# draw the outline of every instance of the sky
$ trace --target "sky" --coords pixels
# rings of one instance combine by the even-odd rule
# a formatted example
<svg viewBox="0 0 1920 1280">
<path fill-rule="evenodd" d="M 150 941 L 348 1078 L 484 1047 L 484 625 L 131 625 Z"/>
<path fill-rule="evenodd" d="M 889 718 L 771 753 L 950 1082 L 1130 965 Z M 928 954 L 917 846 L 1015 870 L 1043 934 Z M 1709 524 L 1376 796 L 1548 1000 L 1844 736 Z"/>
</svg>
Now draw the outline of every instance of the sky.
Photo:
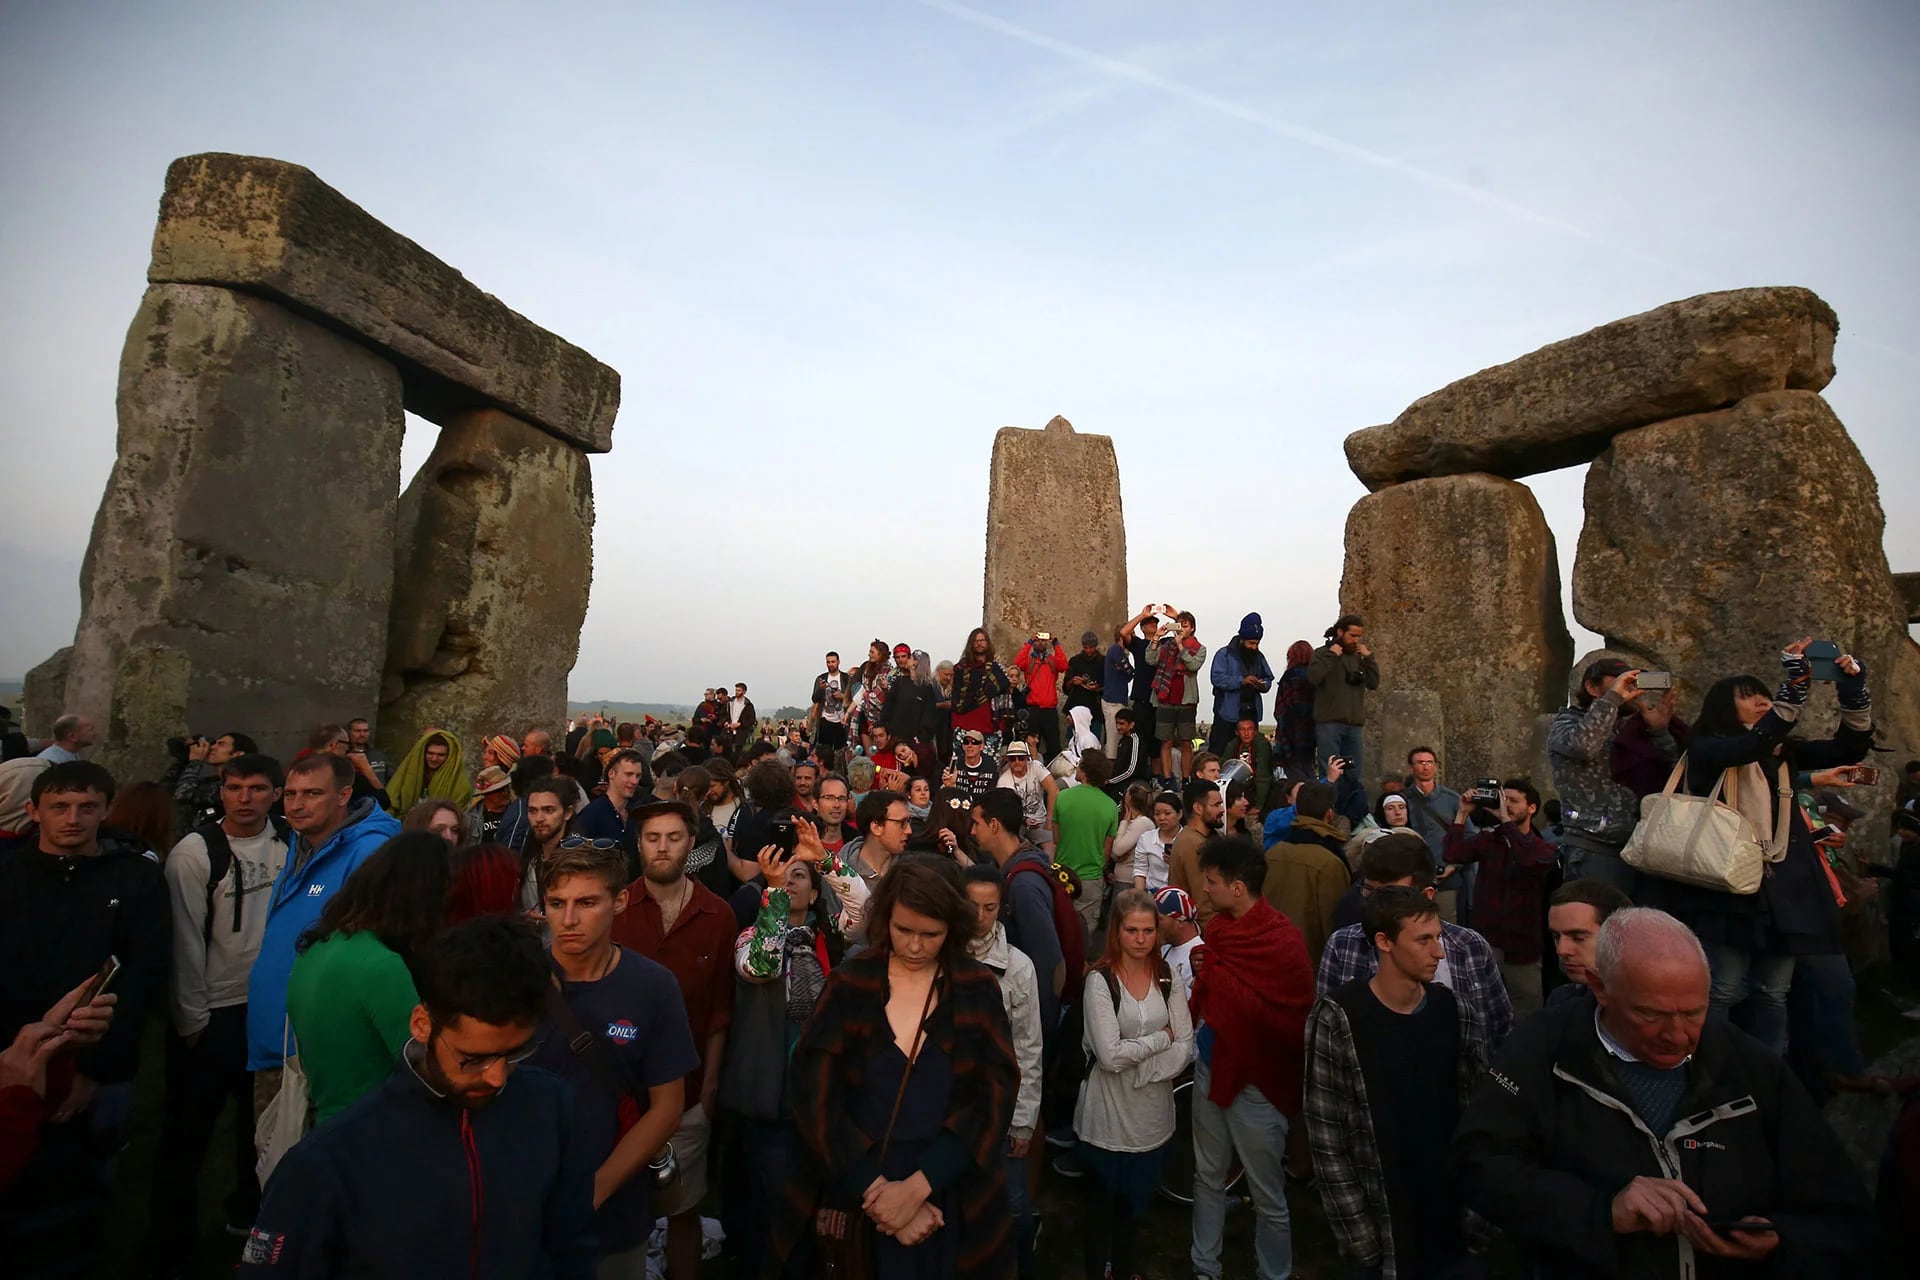
<svg viewBox="0 0 1920 1280">
<path fill-rule="evenodd" d="M 1339 5 L 1033 0 L 435 6 L 329 2 L 0 5 L 0 445 L 0 678 L 13 678 L 72 638 L 87 531 L 113 459 L 116 363 L 140 294 L 165 167 L 175 156 L 218 149 L 296 161 L 523 313 L 589 350 L 624 376 L 613 453 L 596 457 L 595 581 L 571 688 L 577 698 L 691 702 L 713 681 L 746 680 L 762 707 L 801 700 L 826 648 L 856 653 L 875 635 L 952 658 L 980 614 L 988 470 L 994 431 L 1060 416 L 1115 441 L 1127 518 L 1130 595 L 1191 608 L 1209 645 L 1258 610 L 1271 648 L 1319 635 L 1337 612 L 1344 518 L 1364 489 L 1345 467 L 1341 440 L 1455 379 L 1604 322 L 1702 291 L 1777 283 L 1813 287 L 1842 317 L 1830 400 L 1878 475 L 1893 569 L 1920 569 L 1920 459 L 1906 415 L 1919 366 L 1920 5 L 1783 3 Z M 1585 468 L 1531 479 L 1571 573 Z M 433 426 L 412 420 L 397 489 L 427 455 Z"/>
</svg>

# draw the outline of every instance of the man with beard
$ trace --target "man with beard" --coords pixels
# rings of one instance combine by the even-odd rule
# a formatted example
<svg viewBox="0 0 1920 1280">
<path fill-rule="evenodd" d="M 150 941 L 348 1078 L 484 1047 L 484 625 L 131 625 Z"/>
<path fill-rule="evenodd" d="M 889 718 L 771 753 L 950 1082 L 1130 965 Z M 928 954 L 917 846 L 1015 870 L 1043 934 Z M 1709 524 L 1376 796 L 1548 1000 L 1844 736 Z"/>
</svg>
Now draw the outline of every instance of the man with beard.
<svg viewBox="0 0 1920 1280">
<path fill-rule="evenodd" d="M 602 1252 L 597 1277 L 644 1280 L 654 1213 L 646 1167 L 667 1145 L 682 1117 L 686 1073 L 698 1064 L 682 997 L 673 976 L 660 965 L 613 942 L 613 927 L 630 903 L 618 851 L 577 845 L 560 850 L 546 868 L 542 902 L 552 939 L 550 957 L 561 981 L 561 1001 L 552 1006 L 548 1028 L 533 1061 L 574 1082 L 580 1099 L 575 1129 L 595 1166 L 593 1226 Z"/>
<path fill-rule="evenodd" d="M 644 890 L 613 923 L 614 940 L 669 969 L 679 986 L 699 1060 L 686 1077 L 683 1114 L 671 1139 L 681 1176 L 655 1199 L 654 1211 L 668 1218 L 666 1255 L 668 1280 L 692 1280 L 698 1273 L 702 1239 L 699 1206 L 707 1191 L 707 1152 L 723 1053 L 735 996 L 732 949 L 738 928 L 730 905 L 687 874 L 687 862 L 699 821 L 691 806 L 676 800 L 645 805 L 634 811 L 642 871 L 636 887 Z"/>
<path fill-rule="evenodd" d="M 808 715 L 813 739 L 822 752 L 839 753 L 846 748 L 851 676 L 840 669 L 840 655 L 830 651 L 825 656 L 826 670 L 815 678 L 812 695 L 812 709 Z"/>
<path fill-rule="evenodd" d="M 1187 783 L 1181 793 L 1183 815 L 1181 831 L 1168 852 L 1168 884 L 1185 891 L 1198 908 L 1199 922 L 1204 929 L 1214 910 L 1205 894 L 1198 853 L 1206 841 L 1220 832 L 1225 819 L 1225 804 L 1220 788 L 1211 781 L 1196 779 Z"/>
<path fill-rule="evenodd" d="M 817 783 L 814 816 L 823 848 L 827 853 L 837 854 L 845 844 L 857 837 L 858 831 L 847 819 L 850 800 L 850 787 L 847 779 L 838 774 L 829 774 Z"/>
<path fill-rule="evenodd" d="M 567 836 L 574 810 L 576 788 L 570 781 L 558 775 L 549 775 L 534 782 L 525 795 L 527 836 L 519 851 L 522 859 L 522 884 L 520 902 L 523 909 L 540 910 L 542 902 L 541 887 L 544 871 Z"/>
<path fill-rule="evenodd" d="M 597 1196 L 593 1158 L 581 1136 L 573 1091 L 545 1070 L 515 1067 L 531 1055 L 554 988 L 536 930 L 522 920 L 489 915 L 456 926 L 423 946 L 413 965 L 421 998 L 410 1019 L 411 1039 L 389 1081 L 295 1145 L 278 1165 L 236 1273 L 247 1280 L 465 1273 L 481 1277 L 551 1276 L 558 1280 L 587 1280 L 594 1276 L 597 1251 L 590 1221 Z"/>
</svg>

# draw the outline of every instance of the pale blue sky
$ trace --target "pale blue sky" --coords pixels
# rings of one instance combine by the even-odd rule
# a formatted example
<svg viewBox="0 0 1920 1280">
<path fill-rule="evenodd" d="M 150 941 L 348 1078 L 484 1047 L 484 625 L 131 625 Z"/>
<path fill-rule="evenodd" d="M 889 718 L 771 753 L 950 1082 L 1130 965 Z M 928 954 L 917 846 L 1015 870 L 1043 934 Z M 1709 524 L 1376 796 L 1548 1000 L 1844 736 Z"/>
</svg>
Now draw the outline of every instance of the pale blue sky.
<svg viewBox="0 0 1920 1280">
<path fill-rule="evenodd" d="M 1885 4 L 1357 5 L 915 2 L 715 3 L 693 5 L 67 4 L 0 8 L 0 350 L 7 517 L 0 531 L 0 676 L 15 676 L 72 636 L 81 552 L 112 459 L 117 353 L 139 297 L 165 165 L 178 154 L 225 149 L 298 161 L 525 313 L 591 350 L 625 378 L 614 454 L 594 460 L 599 515 L 594 592 L 572 687 L 580 697 L 684 701 L 713 679 L 748 680 L 762 706 L 800 698 L 824 648 L 856 651 L 875 633 L 950 657 L 979 613 L 987 467 L 994 429 L 1060 415 L 1116 440 L 1128 519 L 1132 594 L 1192 607 L 1213 644 L 1250 608 L 1265 614 L 1269 644 L 1317 635 L 1336 612 L 1344 514 L 1363 491 L 1344 466 L 1340 440 L 1456 377 L 1614 318 L 1708 289 L 1793 282 L 1817 289 L 1843 318 L 1831 399 L 1880 478 L 1894 568 L 1920 569 L 1920 463 L 1906 418 L 1919 366 L 1920 8 Z M 1534 480 L 1569 570 L 1580 519 L 1581 470 Z M 409 432 L 408 467 L 426 456 L 426 427 Z"/>
</svg>

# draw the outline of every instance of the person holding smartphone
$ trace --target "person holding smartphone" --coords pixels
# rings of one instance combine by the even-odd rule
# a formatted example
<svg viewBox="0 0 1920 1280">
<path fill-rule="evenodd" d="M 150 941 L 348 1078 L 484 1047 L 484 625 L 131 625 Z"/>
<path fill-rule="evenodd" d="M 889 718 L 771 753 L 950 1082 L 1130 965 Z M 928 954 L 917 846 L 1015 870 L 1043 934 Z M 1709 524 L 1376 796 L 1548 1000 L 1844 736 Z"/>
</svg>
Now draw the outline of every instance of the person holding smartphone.
<svg viewBox="0 0 1920 1280">
<path fill-rule="evenodd" d="M 1780 1057 L 1708 1012 L 1711 976 L 1700 941 L 1682 921 L 1656 909 L 1630 908 L 1613 912 L 1600 928 L 1590 982 L 1595 1002 L 1566 1001 L 1523 1023 L 1494 1057 L 1491 1070 L 1466 1107 L 1452 1143 L 1448 1172 L 1470 1208 L 1513 1237 L 1543 1277 L 1692 1274 L 1703 1258 L 1774 1264 L 1769 1274 L 1833 1277 L 1880 1275 L 1873 1201 L 1835 1134 Z M 1737 1268 L 1700 1274 L 1748 1274 Z"/>
</svg>

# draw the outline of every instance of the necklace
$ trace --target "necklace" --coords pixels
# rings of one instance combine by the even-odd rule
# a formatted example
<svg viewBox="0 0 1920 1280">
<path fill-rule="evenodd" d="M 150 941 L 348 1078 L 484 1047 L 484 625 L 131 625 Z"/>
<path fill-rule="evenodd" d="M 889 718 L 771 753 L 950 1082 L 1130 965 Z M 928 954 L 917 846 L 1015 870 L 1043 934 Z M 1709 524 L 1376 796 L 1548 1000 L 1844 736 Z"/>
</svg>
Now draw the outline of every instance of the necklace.
<svg viewBox="0 0 1920 1280">
<path fill-rule="evenodd" d="M 693 887 L 691 879 L 683 876 L 680 882 L 682 889 L 677 901 L 670 907 L 664 898 L 658 900 L 661 912 L 663 933 L 669 931 L 690 899 Z"/>
</svg>

